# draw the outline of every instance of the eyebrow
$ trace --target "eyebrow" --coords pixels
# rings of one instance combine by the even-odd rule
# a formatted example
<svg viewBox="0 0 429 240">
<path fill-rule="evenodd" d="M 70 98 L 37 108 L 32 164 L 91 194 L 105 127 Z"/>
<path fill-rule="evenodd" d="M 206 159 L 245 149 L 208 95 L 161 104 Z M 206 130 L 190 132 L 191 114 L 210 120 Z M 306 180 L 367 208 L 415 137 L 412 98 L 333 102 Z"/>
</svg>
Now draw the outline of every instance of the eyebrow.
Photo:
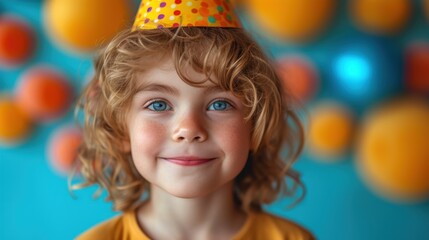
<svg viewBox="0 0 429 240">
<path fill-rule="evenodd" d="M 177 89 L 167 85 L 157 84 L 149 84 L 140 87 L 137 89 L 137 93 L 146 91 L 153 92 L 159 92 L 168 93 L 174 95 L 179 95 L 179 91 Z"/>
<path fill-rule="evenodd" d="M 175 88 L 167 85 L 159 84 L 149 84 L 138 88 L 136 93 L 148 91 L 146 92 L 159 92 L 171 94 L 176 96 L 179 95 L 179 91 Z M 204 94 L 209 94 L 217 92 L 227 92 L 220 87 L 221 86 L 214 85 L 212 86 L 203 87 L 204 89 Z"/>
<path fill-rule="evenodd" d="M 212 86 L 205 87 L 204 93 L 207 94 L 218 92 L 228 92 L 220 87 L 221 86 L 216 85 L 212 85 Z"/>
</svg>

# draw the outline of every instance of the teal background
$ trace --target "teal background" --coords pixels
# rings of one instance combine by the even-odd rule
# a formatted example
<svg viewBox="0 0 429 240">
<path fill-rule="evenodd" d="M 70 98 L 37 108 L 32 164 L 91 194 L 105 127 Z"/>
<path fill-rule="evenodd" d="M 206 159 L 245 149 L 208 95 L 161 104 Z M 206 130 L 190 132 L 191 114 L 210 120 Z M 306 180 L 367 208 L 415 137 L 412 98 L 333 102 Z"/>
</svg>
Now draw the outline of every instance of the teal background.
<svg viewBox="0 0 429 240">
<path fill-rule="evenodd" d="M 103 196 L 97 200 L 92 199 L 95 188 L 86 189 L 74 193 L 76 198 L 72 197 L 67 188 L 67 178 L 54 171 L 49 164 L 46 151 L 50 136 L 57 129 L 65 125 L 73 124 L 73 114 L 71 110 L 65 117 L 50 123 L 37 126 L 30 138 L 18 146 L 12 147 L 0 146 L 0 239 L 70 239 L 97 223 L 118 214 L 111 210 L 111 204 L 103 201 Z M 345 157 L 344 161 L 333 164 L 324 164 L 313 160 L 310 155 L 305 153 L 295 166 L 302 174 L 302 178 L 307 188 L 307 195 L 301 203 L 291 210 L 286 208 L 288 203 L 281 201 L 267 207 L 269 211 L 296 221 L 311 230 L 318 239 L 372 240 L 385 239 L 429 239 L 429 202 L 410 204 L 393 203 L 378 196 L 368 189 L 357 174 L 352 155 Z M 26 69 L 40 64 L 52 66 L 67 74 L 77 93 L 81 90 L 92 67 L 92 57 L 71 54 L 56 47 L 47 37 L 42 25 L 42 14 L 41 7 L 44 1 L 28 0 L 0 0 L 0 12 L 17 14 L 28 21 L 37 33 L 37 51 L 33 58 L 22 66 L 14 69 L 0 69 L 0 94 L 12 93 L 19 77 Z M 276 58 L 292 53 L 303 53 L 310 57 L 320 67 L 327 57 L 329 47 L 341 36 L 359 32 L 350 22 L 345 7 L 346 1 L 341 1 L 340 11 L 325 34 L 311 44 L 300 46 L 290 45 L 264 38 L 262 34 L 254 32 L 259 42 Z M 399 36 L 392 39 L 399 47 L 414 39 L 422 39 L 429 41 L 429 22 L 423 18 L 420 1 L 416 1 L 412 18 L 406 30 Z"/>
</svg>

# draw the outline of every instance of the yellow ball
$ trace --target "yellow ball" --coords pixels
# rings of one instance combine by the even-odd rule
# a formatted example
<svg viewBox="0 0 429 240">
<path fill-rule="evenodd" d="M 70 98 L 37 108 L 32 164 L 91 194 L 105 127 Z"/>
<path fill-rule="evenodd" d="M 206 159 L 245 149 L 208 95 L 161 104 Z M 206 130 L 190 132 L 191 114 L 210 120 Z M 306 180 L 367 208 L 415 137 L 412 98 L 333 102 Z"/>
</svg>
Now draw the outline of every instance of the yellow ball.
<svg viewBox="0 0 429 240">
<path fill-rule="evenodd" d="M 344 107 L 333 103 L 325 103 L 314 108 L 310 115 L 308 139 L 308 149 L 318 160 L 327 161 L 333 161 L 338 159 L 348 150 L 353 139 L 354 127 L 354 122 L 351 112 Z"/>
<path fill-rule="evenodd" d="M 128 1 L 122 0 L 121 1 L 115 0 L 46 0 L 44 7 L 45 25 L 52 38 L 62 46 L 66 48 L 83 52 L 90 52 L 96 49 L 108 41 L 116 35 L 119 31 L 127 26 L 131 19 L 131 7 Z"/>
<path fill-rule="evenodd" d="M 407 0 L 353 0 L 350 5 L 353 19 L 359 27 L 366 31 L 382 34 L 392 34 L 402 29 L 407 22 L 411 13 L 411 1 Z"/>
<path fill-rule="evenodd" d="M 250 15 L 262 29 L 277 37 L 294 42 L 300 42 L 309 40 L 321 32 L 333 16 L 337 1 L 333 0 L 253 0 L 249 0 L 247 4 Z"/>
<path fill-rule="evenodd" d="M 358 144 L 358 157 L 357 161 L 358 167 L 364 179 L 377 193 L 394 201 L 416 201 L 426 199 L 429 195 L 429 104 L 422 101 L 411 100 L 402 100 L 377 109 L 368 116 L 364 122 Z"/>
<path fill-rule="evenodd" d="M 18 106 L 12 99 L 3 96 L 0 100 L 0 143 L 7 145 L 15 144 L 27 136 L 31 129 L 31 123 L 30 119 Z"/>
</svg>

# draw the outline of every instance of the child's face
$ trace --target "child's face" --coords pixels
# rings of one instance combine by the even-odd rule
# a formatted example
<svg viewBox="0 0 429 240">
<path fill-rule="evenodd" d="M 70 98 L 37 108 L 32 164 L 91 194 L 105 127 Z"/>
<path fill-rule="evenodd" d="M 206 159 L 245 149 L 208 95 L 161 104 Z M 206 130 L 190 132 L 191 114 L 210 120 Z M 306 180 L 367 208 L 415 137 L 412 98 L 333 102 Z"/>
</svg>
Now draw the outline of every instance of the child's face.
<svg viewBox="0 0 429 240">
<path fill-rule="evenodd" d="M 250 147 L 250 123 L 244 120 L 245 109 L 241 101 L 231 93 L 223 91 L 208 81 L 198 88 L 189 85 L 180 79 L 171 60 L 142 74 L 137 77 L 138 92 L 134 95 L 127 119 L 130 140 L 126 145 L 130 148 L 135 165 L 140 174 L 154 186 L 162 189 L 174 196 L 189 198 L 203 196 L 223 187 L 231 187 L 234 179 L 243 168 L 247 160 Z M 192 81 L 203 81 L 206 76 L 190 68 L 185 72 Z"/>
</svg>

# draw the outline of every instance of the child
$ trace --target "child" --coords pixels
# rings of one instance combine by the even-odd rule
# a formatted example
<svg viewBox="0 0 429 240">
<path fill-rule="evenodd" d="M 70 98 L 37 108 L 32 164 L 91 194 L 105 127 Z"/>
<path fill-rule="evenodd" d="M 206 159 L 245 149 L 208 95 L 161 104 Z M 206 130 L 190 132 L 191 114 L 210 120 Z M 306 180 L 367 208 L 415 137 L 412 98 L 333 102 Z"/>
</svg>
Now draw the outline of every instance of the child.
<svg viewBox="0 0 429 240">
<path fill-rule="evenodd" d="M 133 30 L 124 31 L 111 41 L 95 63 L 96 74 L 82 97 L 81 107 L 85 114 L 84 134 L 85 139 L 80 151 L 80 172 L 87 182 L 73 188 L 97 184 L 106 189 L 115 209 L 125 213 L 93 228 L 81 235 L 78 239 L 302 239 L 314 239 L 309 232 L 295 223 L 263 212 L 261 206 L 273 202 L 281 192 L 290 194 L 294 191 L 285 185 L 285 177 L 289 177 L 299 184 L 299 178 L 291 172 L 290 168 L 297 155 L 301 151 L 303 139 L 301 125 L 282 94 L 280 82 L 269 61 L 258 46 L 239 26 L 232 14 L 229 1 L 212 0 L 176 1 L 153 1 L 142 2 Z M 284 162 L 279 156 L 283 146 L 290 153 Z"/>
</svg>

